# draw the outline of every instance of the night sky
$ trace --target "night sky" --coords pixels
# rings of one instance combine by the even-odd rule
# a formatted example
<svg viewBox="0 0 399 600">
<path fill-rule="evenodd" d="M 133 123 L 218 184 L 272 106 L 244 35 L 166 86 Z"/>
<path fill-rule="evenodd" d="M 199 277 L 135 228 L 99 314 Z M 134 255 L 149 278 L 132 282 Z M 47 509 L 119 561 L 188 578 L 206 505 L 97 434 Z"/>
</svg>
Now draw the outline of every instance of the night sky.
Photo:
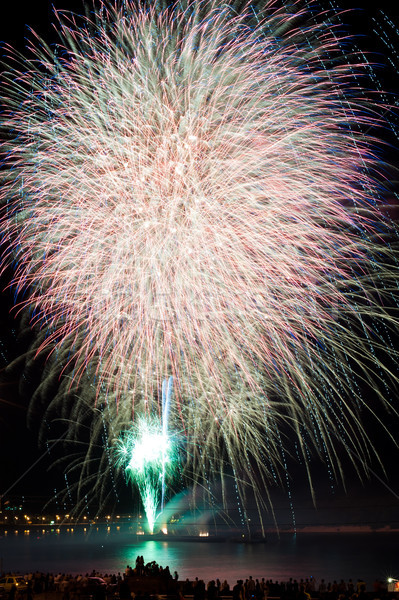
<svg viewBox="0 0 399 600">
<path fill-rule="evenodd" d="M 369 481 L 359 483 L 353 468 L 347 464 L 347 492 L 341 484 L 333 484 L 323 466 L 314 461 L 314 472 L 317 483 L 317 510 L 313 507 L 303 469 L 294 467 L 291 487 L 297 523 L 339 523 L 362 522 L 375 525 L 394 524 L 399 528 L 399 486 L 398 469 L 399 451 L 382 430 L 377 428 L 372 420 L 365 417 L 367 427 L 371 428 L 370 435 L 375 445 L 379 450 L 387 472 L 374 460 Z M 36 431 L 38 415 L 33 414 L 28 428 L 29 385 L 21 385 L 22 370 L 15 369 L 11 375 L 3 373 L 0 390 L 0 496 L 12 487 L 6 497 L 34 497 L 44 504 L 55 489 L 60 490 L 64 484 L 63 473 L 55 468 L 47 471 L 53 459 L 43 455 L 45 448 L 38 448 Z M 48 0 L 36 0 L 23 5 L 18 2 L 8 2 L 6 19 L 3 12 L 0 19 L 0 40 L 20 50 L 24 48 L 28 25 L 51 43 L 57 38 L 52 26 L 52 3 Z M 372 17 L 377 15 L 375 5 L 386 10 L 392 19 L 397 18 L 392 7 L 392 0 L 379 0 L 368 3 L 363 0 L 345 0 L 339 4 L 345 8 L 364 9 L 350 14 L 347 19 L 356 34 L 366 32 L 360 45 L 373 51 L 382 49 L 369 32 L 372 27 Z M 29 335 L 18 338 L 18 318 L 9 315 L 12 304 L 12 295 L 5 290 L 1 298 L 2 329 L 0 333 L 0 366 L 4 366 L 29 347 Z M 285 494 L 277 490 L 273 495 L 277 508 L 277 518 L 284 522 L 290 522 L 290 507 Z M 56 0 L 53 5 L 58 9 L 69 9 L 81 12 L 82 0 Z M 381 70 L 383 83 L 394 91 L 398 91 L 399 77 L 396 81 L 391 70 Z M 399 422 L 397 417 L 380 414 L 398 440 Z M 3 287 L 7 284 L 8 274 L 3 275 Z M 384 63 L 384 57 L 376 54 L 378 62 Z"/>
</svg>

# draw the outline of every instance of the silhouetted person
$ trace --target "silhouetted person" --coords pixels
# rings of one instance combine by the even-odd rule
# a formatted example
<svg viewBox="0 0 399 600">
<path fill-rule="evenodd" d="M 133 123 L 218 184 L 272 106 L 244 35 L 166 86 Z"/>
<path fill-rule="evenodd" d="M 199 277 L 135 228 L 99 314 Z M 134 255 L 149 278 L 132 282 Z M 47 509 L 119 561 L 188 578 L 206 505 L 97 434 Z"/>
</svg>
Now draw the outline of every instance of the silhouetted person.
<svg viewBox="0 0 399 600">
<path fill-rule="evenodd" d="M 131 595 L 129 585 L 127 581 L 123 579 L 120 583 L 119 588 L 119 596 L 120 600 L 131 600 Z"/>
</svg>

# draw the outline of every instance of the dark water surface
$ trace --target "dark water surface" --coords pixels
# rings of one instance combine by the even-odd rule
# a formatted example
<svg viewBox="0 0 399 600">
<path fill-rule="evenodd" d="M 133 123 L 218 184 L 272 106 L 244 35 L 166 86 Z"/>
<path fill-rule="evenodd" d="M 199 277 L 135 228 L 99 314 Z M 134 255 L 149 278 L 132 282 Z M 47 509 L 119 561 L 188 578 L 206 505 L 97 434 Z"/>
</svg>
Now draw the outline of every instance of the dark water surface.
<svg viewBox="0 0 399 600">
<path fill-rule="evenodd" d="M 89 572 L 95 570 L 104 574 L 122 572 L 128 564 L 134 566 L 137 555 L 143 555 L 146 562 L 154 560 L 164 567 L 168 565 L 171 571 L 178 571 L 180 579 L 199 577 L 207 582 L 211 579 L 227 579 L 231 585 L 239 578 L 244 579 L 250 575 L 256 578 L 271 578 L 278 581 L 311 577 L 328 581 L 364 578 L 370 588 L 375 579 L 385 579 L 390 576 L 399 578 L 399 535 L 394 533 L 330 534 L 283 534 L 279 537 L 272 535 L 263 543 L 215 542 L 209 541 L 174 541 L 142 540 L 139 536 L 113 528 L 99 527 L 87 533 L 77 527 L 73 530 L 48 530 L 0 533 L 0 570 L 27 572 L 36 570 L 55 573 L 62 572 L 74 574 Z"/>
</svg>

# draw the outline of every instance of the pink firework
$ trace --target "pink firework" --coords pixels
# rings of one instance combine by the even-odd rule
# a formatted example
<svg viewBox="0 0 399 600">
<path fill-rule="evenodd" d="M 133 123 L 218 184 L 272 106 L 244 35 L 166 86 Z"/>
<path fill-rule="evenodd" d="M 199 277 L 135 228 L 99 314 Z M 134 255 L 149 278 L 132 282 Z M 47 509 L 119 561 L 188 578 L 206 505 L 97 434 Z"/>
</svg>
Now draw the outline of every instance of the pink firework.
<svg viewBox="0 0 399 600">
<path fill-rule="evenodd" d="M 33 50 L 35 61 L 5 75 L 9 108 L 3 124 L 13 135 L 4 146 L 7 180 L 1 192 L 5 208 L 2 225 L 9 247 L 4 264 L 15 263 L 13 286 L 24 295 L 20 305 L 33 311 L 32 321 L 47 331 L 39 349 L 69 356 L 76 385 L 87 370 L 96 378 L 98 393 L 116 397 L 120 415 L 153 415 L 161 412 L 159 391 L 165 378 L 173 376 L 175 397 L 171 425 L 186 438 L 193 474 L 210 462 L 221 472 L 226 457 L 236 473 L 246 472 L 254 456 L 264 479 L 271 475 L 262 454 L 267 440 L 268 461 L 280 464 L 280 429 L 291 428 L 305 459 L 312 444 L 327 456 L 337 473 L 340 468 L 334 449 L 337 438 L 360 453 L 367 438 L 359 423 L 359 410 L 364 404 L 358 382 L 393 378 L 379 357 L 396 322 L 383 307 L 381 280 L 389 296 L 396 274 L 387 235 L 396 235 L 380 210 L 378 162 L 373 135 L 383 112 L 358 84 L 369 67 L 343 52 L 332 14 L 311 16 L 298 1 L 289 4 L 268 0 L 257 14 L 250 5 L 240 12 L 212 1 L 165 8 L 138 8 L 129 0 L 120 8 L 107 4 L 77 26 L 74 17 L 59 17 L 62 48 L 55 54 L 45 46 Z"/>
</svg>

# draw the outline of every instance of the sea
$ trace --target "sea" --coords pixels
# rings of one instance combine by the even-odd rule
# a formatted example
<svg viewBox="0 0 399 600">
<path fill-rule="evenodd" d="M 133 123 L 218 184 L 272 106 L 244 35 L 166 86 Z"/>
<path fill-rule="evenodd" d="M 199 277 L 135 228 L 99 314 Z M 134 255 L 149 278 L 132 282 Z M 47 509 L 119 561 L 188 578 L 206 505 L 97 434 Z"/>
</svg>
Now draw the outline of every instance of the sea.
<svg viewBox="0 0 399 600">
<path fill-rule="evenodd" d="M 27 573 L 35 571 L 58 573 L 83 574 L 95 571 L 102 574 L 123 572 L 127 565 L 134 566 L 137 555 L 143 555 L 145 562 L 155 561 L 163 567 L 168 566 L 171 572 L 177 571 L 180 579 L 193 579 L 197 577 L 207 582 L 212 579 L 226 580 L 232 585 L 239 579 L 264 577 L 276 581 L 286 581 L 290 578 L 298 579 L 313 578 L 318 582 L 323 578 L 327 582 L 336 580 L 363 579 L 370 590 L 375 579 L 385 580 L 389 577 L 399 578 L 399 534 L 387 532 L 381 533 L 294 533 L 270 534 L 265 541 L 241 542 L 233 539 L 214 541 L 206 538 L 166 539 L 147 539 L 120 528 L 106 525 L 88 529 L 79 527 L 0 531 L 0 571 Z"/>
</svg>

